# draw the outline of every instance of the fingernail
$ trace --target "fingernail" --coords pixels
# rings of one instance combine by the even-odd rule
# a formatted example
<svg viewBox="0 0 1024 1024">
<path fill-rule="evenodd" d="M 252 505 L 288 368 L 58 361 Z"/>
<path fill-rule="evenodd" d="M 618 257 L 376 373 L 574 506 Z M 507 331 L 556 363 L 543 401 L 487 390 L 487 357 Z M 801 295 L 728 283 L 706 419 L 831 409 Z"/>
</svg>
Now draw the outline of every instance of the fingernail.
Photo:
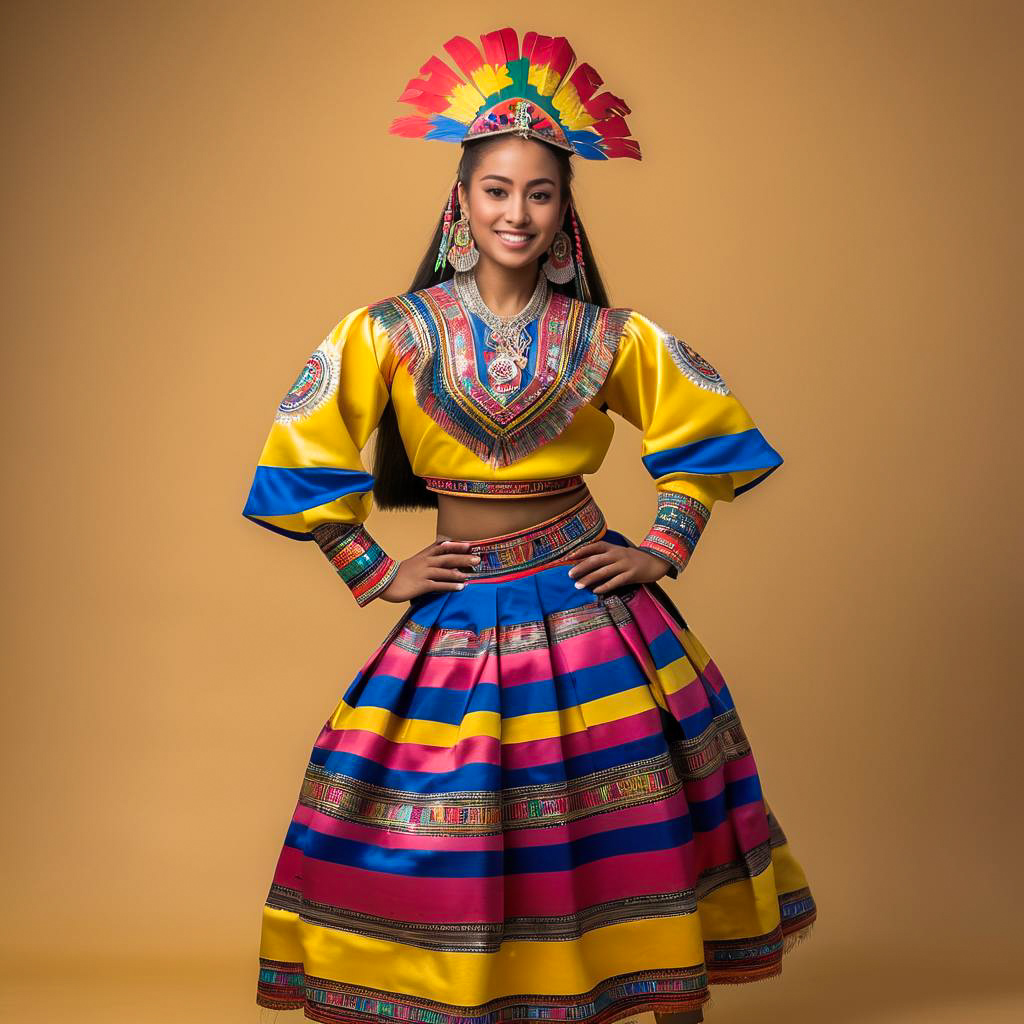
<svg viewBox="0 0 1024 1024">
<path fill-rule="evenodd" d="M 475 563 L 479 563 L 481 560 L 480 556 L 474 555 L 471 560 Z"/>
<path fill-rule="evenodd" d="M 457 589 L 461 590 L 462 589 L 464 588 L 466 584 L 464 582 L 460 582 L 462 583 L 459 583 Z"/>
<path fill-rule="evenodd" d="M 578 581 L 574 583 L 574 585 L 576 589 L 582 589 L 584 588 L 584 584 L 582 582 Z"/>
</svg>

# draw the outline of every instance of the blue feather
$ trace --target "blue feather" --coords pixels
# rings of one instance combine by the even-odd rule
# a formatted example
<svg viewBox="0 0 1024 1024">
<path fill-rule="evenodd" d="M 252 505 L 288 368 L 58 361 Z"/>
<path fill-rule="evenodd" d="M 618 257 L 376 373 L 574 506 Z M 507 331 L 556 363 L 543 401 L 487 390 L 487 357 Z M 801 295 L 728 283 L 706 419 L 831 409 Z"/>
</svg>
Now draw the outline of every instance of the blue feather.
<svg viewBox="0 0 1024 1024">
<path fill-rule="evenodd" d="M 435 115 L 430 118 L 432 126 L 424 137 L 428 139 L 435 139 L 454 142 L 461 142 L 465 137 L 468 130 L 468 126 L 454 119 L 440 115 Z"/>
<path fill-rule="evenodd" d="M 607 155 L 600 147 L 601 137 L 599 133 L 589 130 L 576 130 L 567 132 L 568 139 L 575 149 L 577 154 L 587 159 L 597 159 L 604 160 L 608 159 Z"/>
</svg>

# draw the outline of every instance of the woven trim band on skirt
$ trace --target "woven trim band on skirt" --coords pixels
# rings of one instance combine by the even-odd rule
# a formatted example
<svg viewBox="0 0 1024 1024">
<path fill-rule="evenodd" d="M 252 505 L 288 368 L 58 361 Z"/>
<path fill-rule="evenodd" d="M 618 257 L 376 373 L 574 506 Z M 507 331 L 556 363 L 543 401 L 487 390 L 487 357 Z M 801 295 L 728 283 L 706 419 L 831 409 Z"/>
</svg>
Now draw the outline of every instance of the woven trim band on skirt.
<svg viewBox="0 0 1024 1024">
<path fill-rule="evenodd" d="M 534 526 L 510 533 L 472 541 L 469 553 L 479 555 L 481 560 L 472 570 L 474 578 L 504 577 L 511 573 L 520 573 L 556 565 L 577 547 L 601 538 L 608 529 L 603 513 L 589 491 L 585 497 L 568 509 Z M 438 535 L 439 540 L 458 539 Z"/>
</svg>

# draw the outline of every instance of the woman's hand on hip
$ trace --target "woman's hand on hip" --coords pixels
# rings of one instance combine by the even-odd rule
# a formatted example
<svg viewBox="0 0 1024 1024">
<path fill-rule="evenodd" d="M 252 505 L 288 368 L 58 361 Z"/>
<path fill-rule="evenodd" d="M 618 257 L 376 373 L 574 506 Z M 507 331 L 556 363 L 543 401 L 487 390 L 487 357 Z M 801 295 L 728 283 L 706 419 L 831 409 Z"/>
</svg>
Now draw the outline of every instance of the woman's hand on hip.
<svg viewBox="0 0 1024 1024">
<path fill-rule="evenodd" d="M 434 542 L 412 556 L 401 561 L 395 574 L 388 586 L 377 595 L 383 600 L 397 603 L 407 601 L 429 591 L 448 591 L 462 589 L 471 572 L 473 566 L 479 562 L 479 556 L 468 554 L 472 543 L 446 540 Z"/>
<path fill-rule="evenodd" d="M 574 579 L 577 588 L 588 587 L 595 593 L 602 594 L 625 584 L 653 582 L 666 575 L 671 569 L 671 563 L 643 549 L 615 544 L 605 541 L 597 541 L 580 547 L 569 554 L 568 558 L 577 562 L 569 571 L 569 576 Z"/>
</svg>

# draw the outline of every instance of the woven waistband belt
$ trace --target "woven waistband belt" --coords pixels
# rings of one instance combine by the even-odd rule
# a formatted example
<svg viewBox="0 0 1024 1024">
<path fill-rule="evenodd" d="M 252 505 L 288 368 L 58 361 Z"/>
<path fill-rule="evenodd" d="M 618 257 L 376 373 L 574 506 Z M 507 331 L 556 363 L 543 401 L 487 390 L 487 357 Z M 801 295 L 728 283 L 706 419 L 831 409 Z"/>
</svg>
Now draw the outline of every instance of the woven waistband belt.
<svg viewBox="0 0 1024 1024">
<path fill-rule="evenodd" d="M 559 478 L 537 480 L 499 481 L 456 479 L 426 476 L 422 478 L 427 489 L 439 493 L 495 498 L 514 498 L 557 493 L 580 488 L 584 483 L 582 475 L 578 474 Z"/>
<path fill-rule="evenodd" d="M 482 561 L 470 571 L 474 577 L 487 577 L 539 567 L 559 561 L 575 548 L 600 538 L 607 529 L 604 515 L 590 493 L 580 502 L 551 518 L 528 528 L 508 534 L 472 541 L 469 553 L 479 555 Z"/>
</svg>

